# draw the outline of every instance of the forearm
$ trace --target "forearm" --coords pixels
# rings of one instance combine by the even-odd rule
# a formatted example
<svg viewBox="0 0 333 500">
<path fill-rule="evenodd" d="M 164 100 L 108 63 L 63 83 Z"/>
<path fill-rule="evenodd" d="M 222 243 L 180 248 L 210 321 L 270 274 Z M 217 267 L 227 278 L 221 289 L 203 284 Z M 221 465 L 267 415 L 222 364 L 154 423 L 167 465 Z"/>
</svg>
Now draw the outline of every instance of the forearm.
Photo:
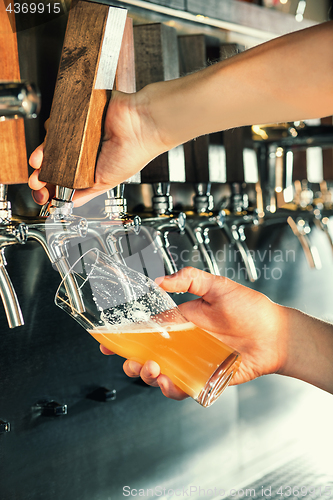
<svg viewBox="0 0 333 500">
<path fill-rule="evenodd" d="M 333 394 L 333 325 L 329 324 L 305 314 L 297 310 L 289 308 L 283 308 L 285 318 L 284 327 L 287 332 L 287 351 L 284 363 L 279 373 L 288 376 L 300 379 Z"/>
<path fill-rule="evenodd" d="M 163 142 L 169 147 L 185 142 L 190 139 L 204 134 L 244 125 L 282 122 L 321 117 L 333 114 L 333 23 L 329 22 L 275 39 L 198 72 L 179 79 L 150 85 L 141 91 L 147 102 L 149 111 Z"/>
</svg>

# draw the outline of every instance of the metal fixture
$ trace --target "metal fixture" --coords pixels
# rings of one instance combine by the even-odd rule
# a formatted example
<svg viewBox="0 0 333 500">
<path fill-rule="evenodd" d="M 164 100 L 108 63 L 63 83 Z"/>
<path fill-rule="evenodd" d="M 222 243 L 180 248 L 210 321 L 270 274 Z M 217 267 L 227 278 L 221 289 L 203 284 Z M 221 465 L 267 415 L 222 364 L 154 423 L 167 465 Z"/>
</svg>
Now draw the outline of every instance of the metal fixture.
<svg viewBox="0 0 333 500">
<path fill-rule="evenodd" d="M 107 402 L 114 401 L 116 398 L 116 391 L 115 389 L 111 390 L 105 387 L 100 387 L 95 390 L 89 394 L 88 393 L 87 398 L 96 401 L 103 402 Z"/>
<path fill-rule="evenodd" d="M 19 82 L 0 82 L 0 120 L 3 121 L 8 119 L 29 118 L 36 118 L 40 108 L 40 95 L 37 89 L 34 85 L 24 81 Z"/>
<path fill-rule="evenodd" d="M 12 219 L 11 205 L 7 198 L 8 186 L 1 184 L 0 187 L 0 294 L 4 306 L 9 327 L 13 328 L 24 324 L 23 316 L 21 310 L 14 287 L 6 270 L 5 247 L 13 245 L 26 243 L 27 239 L 27 226 L 23 223 L 14 222 Z"/>
<path fill-rule="evenodd" d="M 10 423 L 6 421 L 4 421 L 0 419 L 0 434 L 5 433 L 6 433 L 10 432 Z"/>
<path fill-rule="evenodd" d="M 32 408 L 34 412 L 38 412 L 43 416 L 48 416 L 55 417 L 62 416 L 67 414 L 67 405 L 65 404 L 61 404 L 53 400 L 41 400 L 36 403 Z"/>
<path fill-rule="evenodd" d="M 313 207 L 313 193 L 306 180 L 306 172 L 303 179 L 296 180 L 292 185 L 293 151 L 311 146 L 326 146 L 332 144 L 332 126 L 309 126 L 302 122 L 298 124 L 282 124 L 274 126 L 262 126 L 252 127 L 258 150 L 258 157 L 260 177 L 260 185 L 257 189 L 257 198 L 260 202 L 260 223 L 270 224 L 287 222 L 300 242 L 310 268 L 321 269 L 321 263 L 318 250 L 310 241 L 311 226 L 315 225 L 325 232 L 333 249 L 332 240 L 328 230 L 326 213 L 322 212 L 324 206 Z M 284 202 L 284 192 L 285 188 L 294 189 L 294 196 L 292 202 Z"/>
</svg>

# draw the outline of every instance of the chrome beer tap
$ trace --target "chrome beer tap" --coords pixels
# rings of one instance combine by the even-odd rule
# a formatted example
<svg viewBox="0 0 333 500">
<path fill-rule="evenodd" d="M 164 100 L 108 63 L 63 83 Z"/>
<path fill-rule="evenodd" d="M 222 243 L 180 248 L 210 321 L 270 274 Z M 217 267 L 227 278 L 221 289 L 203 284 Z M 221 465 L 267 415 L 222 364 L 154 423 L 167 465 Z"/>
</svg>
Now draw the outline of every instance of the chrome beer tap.
<svg viewBox="0 0 333 500">
<path fill-rule="evenodd" d="M 55 186 L 55 195 L 50 202 L 43 206 L 40 217 L 35 218 L 26 218 L 25 221 L 28 227 L 28 239 L 37 241 L 45 251 L 51 263 L 58 271 L 62 279 L 65 279 L 65 285 L 67 289 L 72 307 L 78 312 L 85 312 L 79 288 L 73 275 L 69 272 L 70 268 L 69 255 L 69 249 L 71 242 L 85 237 L 88 229 L 87 219 L 72 215 L 73 205 L 72 198 L 74 193 L 73 189 Z"/>
<path fill-rule="evenodd" d="M 9 327 L 13 328 L 24 324 L 23 316 L 21 310 L 14 287 L 6 270 L 5 248 L 12 245 L 26 243 L 27 239 L 27 226 L 23 223 L 19 223 L 12 220 L 11 205 L 7 198 L 8 185 L 0 184 L 0 291 L 2 302 L 3 302 Z"/>
<path fill-rule="evenodd" d="M 254 137 L 257 141 L 260 170 L 260 186 L 258 193 L 262 193 L 263 207 L 259 221 L 268 224 L 276 224 L 286 222 L 300 242 L 310 268 L 321 269 L 321 263 L 318 250 L 311 242 L 310 237 L 312 225 L 317 224 L 316 219 L 320 216 L 318 210 L 315 214 L 312 206 L 313 194 L 308 187 L 307 180 L 306 149 L 311 144 L 327 144 L 329 138 L 328 129 L 325 130 L 321 127 L 308 127 L 304 124 L 294 124 L 290 123 L 267 126 L 259 126 L 253 127 Z M 290 194 L 294 190 L 294 195 Z"/>
<path fill-rule="evenodd" d="M 198 246 L 206 264 L 207 269 L 211 274 L 219 275 L 220 273 L 214 254 L 210 247 L 210 228 L 216 226 L 216 217 L 213 216 L 214 202 L 213 197 L 211 194 L 211 182 L 199 182 L 194 184 L 195 190 L 195 194 L 193 198 L 193 203 L 195 211 L 198 216 L 195 218 L 195 222 L 193 226 L 193 230 Z"/>
<path fill-rule="evenodd" d="M 149 216 L 144 218 L 143 223 L 143 227 L 150 227 L 154 229 L 153 234 L 153 240 L 157 250 L 162 257 L 166 273 L 171 274 L 175 273 L 178 269 L 170 251 L 170 245 L 168 237 L 170 232 L 177 231 L 184 235 L 186 215 L 182 212 L 176 215 L 173 212 L 173 200 L 170 194 L 170 182 L 154 182 L 153 186 L 152 209 L 153 213 Z"/>
<path fill-rule="evenodd" d="M 222 140 L 221 134 L 199 137 L 195 140 L 185 144 L 186 180 L 195 186 L 195 195 L 193 199 L 194 213 L 192 209 L 187 213 L 190 224 L 207 269 L 214 274 L 221 274 L 214 254 L 211 249 L 211 235 L 213 229 L 221 229 L 231 244 L 236 247 L 244 264 L 249 281 L 255 281 L 257 276 L 253 258 L 246 245 L 246 238 L 243 224 L 251 224 L 254 217 L 250 218 L 245 210 L 245 193 L 240 194 L 234 190 L 230 199 L 231 203 L 230 210 L 221 210 L 220 213 L 213 212 L 213 198 L 210 191 L 211 187 L 211 182 L 220 183 L 230 182 L 230 172 L 234 175 L 234 168 L 239 158 L 227 158 L 227 175 L 227 179 L 223 178 L 221 170 L 225 170 L 226 154 L 235 150 L 241 151 L 240 144 L 231 144 L 236 134 L 232 133 L 228 139 L 228 151 Z M 224 59 L 233 55 L 241 50 L 240 46 L 233 44 L 228 44 L 221 46 L 219 39 L 212 43 L 212 39 L 208 39 L 203 35 L 188 35 L 179 37 L 179 47 L 181 70 L 184 74 L 193 72 L 207 65 L 208 58 L 215 58 Z M 236 172 L 234 180 L 239 180 L 238 176 L 243 178 L 244 173 Z M 224 154 L 220 155 L 222 148 Z"/>
<path fill-rule="evenodd" d="M 242 191 L 242 187 L 240 183 L 232 183 L 231 187 L 230 206 L 230 211 L 226 208 L 221 209 L 217 215 L 216 220 L 220 228 L 224 231 L 230 242 L 232 244 L 236 247 L 245 266 L 247 279 L 251 282 L 257 281 L 258 275 L 253 257 L 247 245 L 246 240 L 245 227 L 248 225 L 258 225 L 258 219 L 255 213 L 249 213 L 248 210 L 249 206 L 248 199 L 248 195 Z"/>
</svg>

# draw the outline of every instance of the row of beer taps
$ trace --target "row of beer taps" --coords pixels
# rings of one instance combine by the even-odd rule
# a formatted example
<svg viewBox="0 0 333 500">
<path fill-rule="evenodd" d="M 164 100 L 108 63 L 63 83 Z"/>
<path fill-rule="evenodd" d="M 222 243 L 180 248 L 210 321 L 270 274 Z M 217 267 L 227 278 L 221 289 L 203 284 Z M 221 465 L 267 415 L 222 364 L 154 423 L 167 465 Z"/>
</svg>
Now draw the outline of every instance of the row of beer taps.
<svg viewBox="0 0 333 500">
<path fill-rule="evenodd" d="M 311 268 L 320 268 L 319 254 L 309 238 L 314 225 L 324 231 L 332 245 L 328 222 L 333 208 L 331 193 L 324 181 L 320 184 L 320 194 L 314 197 L 306 181 L 306 173 L 299 178 L 292 179 L 294 149 L 312 146 L 333 146 L 332 127 L 309 127 L 301 123 L 268 127 L 253 126 L 251 144 L 258 168 L 258 181 L 256 185 L 256 203 L 249 204 L 248 190 L 242 174 L 237 178 L 229 171 L 230 195 L 214 207 L 211 191 L 212 180 L 209 168 L 209 138 L 200 138 L 165 155 L 155 168 L 148 165 L 142 173 L 141 181 L 152 185 L 153 193 L 150 210 L 136 215 L 128 214 L 124 183 L 106 192 L 103 215 L 91 219 L 74 214 L 72 201 L 75 187 L 88 187 L 94 176 L 85 175 L 86 184 L 78 186 L 71 180 L 63 180 L 70 170 L 74 179 L 82 169 L 78 162 L 84 157 L 85 138 L 77 142 L 71 139 L 72 154 L 70 163 L 65 163 L 66 147 L 62 155 L 49 154 L 49 178 L 44 180 L 55 184 L 55 194 L 36 217 L 13 215 L 8 197 L 8 186 L 0 183 L 0 292 L 10 329 L 24 324 L 16 293 L 6 270 L 5 248 L 15 244 L 25 244 L 29 239 L 38 242 L 64 281 L 73 310 L 79 313 L 84 310 L 80 289 L 71 268 L 70 249 L 92 238 L 100 248 L 118 262 L 126 266 L 122 243 L 123 234 L 131 233 L 148 241 L 161 259 L 167 274 L 173 274 L 180 267 L 171 250 L 170 240 L 175 233 L 200 255 L 203 268 L 216 275 L 222 273 L 211 247 L 212 230 L 221 231 L 237 252 L 244 265 L 247 279 L 252 283 L 259 279 L 252 251 L 248 248 L 247 233 L 251 228 L 273 224 L 288 224 L 302 246 Z M 71 106 L 52 106 L 50 124 L 53 116 L 54 129 L 49 128 L 47 138 L 53 147 L 64 147 L 57 135 L 62 132 L 64 141 L 76 135 L 71 124 L 73 120 L 86 130 L 91 96 L 95 91 L 104 103 L 98 112 L 94 109 L 94 116 L 103 115 L 108 99 L 107 91 L 92 87 L 106 69 L 98 61 L 103 59 L 103 51 L 114 51 L 114 74 L 117 66 L 116 89 L 131 93 L 159 79 L 177 78 L 179 74 L 178 47 L 180 51 L 184 74 L 206 65 L 206 43 L 203 35 L 178 37 L 175 28 L 158 23 L 134 27 L 135 51 L 133 37 L 133 27 L 124 10 L 82 1 L 82 10 L 70 14 L 68 23 L 73 25 L 73 30 L 67 30 L 64 46 L 74 43 L 69 37 L 74 36 L 76 45 L 87 43 L 86 38 L 78 41 L 74 29 L 84 21 L 89 26 L 90 12 L 97 9 L 106 27 L 99 35 L 100 55 L 96 48 L 95 59 L 89 63 L 90 79 L 86 78 L 80 83 L 85 86 L 85 93 L 73 93 L 77 86 L 76 76 L 72 73 L 64 49 L 55 92 L 55 101 L 61 103 L 65 89 L 60 86 L 66 80 L 68 89 L 72 80 Z M 39 95 L 31 84 L 15 81 L 0 84 L 0 121 L 36 117 L 39 105 Z M 178 171 L 184 169 L 185 175 L 182 181 L 193 184 L 193 202 L 191 207 L 175 210 L 170 192 L 172 163 L 176 159 Z M 75 101 L 81 104 L 82 95 L 87 96 L 86 117 L 80 116 L 72 117 Z M 105 30 L 116 33 L 119 47 L 123 35 L 122 50 L 116 54 L 113 38 L 105 36 Z M 83 166 L 93 174 L 94 161 L 88 162 Z M 283 194 L 293 189 L 293 196 L 286 201 Z M 112 13 L 114 17 L 114 26 L 105 22 Z M 234 165 L 227 161 L 225 170 L 234 170 Z M 96 119 L 97 129 L 90 134 L 100 133 L 100 123 Z M 81 62 L 78 58 L 78 71 L 82 71 Z M 187 155 L 193 146 L 192 160 Z M 150 43 L 151 54 L 146 49 L 146 43 Z M 107 90 L 113 86 L 105 79 Z M 59 167 L 54 167 L 53 162 L 60 160 Z M 137 177 L 130 182 L 141 182 Z M 193 58 L 191 65 L 187 55 Z"/>
<path fill-rule="evenodd" d="M 194 187 L 193 208 L 189 211 L 174 211 L 169 182 L 153 183 L 152 213 L 144 216 L 143 220 L 137 215 L 128 215 L 125 194 L 125 183 L 108 191 L 105 201 L 104 216 L 90 220 L 73 214 L 73 189 L 56 186 L 55 195 L 37 218 L 12 215 L 10 203 L 7 198 L 8 186 L 0 184 L 0 291 L 10 328 L 23 325 L 24 321 L 16 293 L 6 270 L 5 248 L 15 244 L 24 244 L 29 240 L 35 240 L 42 246 L 51 262 L 57 269 L 61 277 L 66 279 L 66 286 L 73 306 L 79 313 L 83 308 L 82 299 L 75 278 L 69 271 L 68 248 L 72 241 L 84 238 L 87 234 L 96 239 L 101 249 L 123 264 L 125 263 L 120 244 L 120 233 L 130 229 L 137 234 L 145 234 L 162 258 L 166 273 L 170 274 L 178 270 L 169 248 L 169 234 L 175 231 L 189 239 L 192 245 L 198 249 L 207 270 L 215 275 L 220 273 L 214 254 L 210 247 L 210 229 L 218 226 L 237 249 L 245 267 L 248 280 L 254 282 L 258 277 L 253 257 L 247 246 L 245 228 L 254 225 L 267 225 L 287 222 L 301 244 L 311 268 L 320 268 L 320 261 L 318 252 L 309 239 L 313 225 L 324 231 L 332 248 L 333 244 L 329 226 L 329 219 L 332 214 L 333 204 L 332 193 L 324 180 L 320 184 L 320 191 L 314 195 L 305 179 L 293 181 L 293 198 L 287 202 L 280 196 L 281 190 L 286 189 L 286 185 L 279 186 L 276 179 L 280 160 L 283 154 L 283 169 L 288 168 L 290 145 L 282 136 L 271 145 L 267 140 L 257 141 L 260 179 L 256 187 L 258 206 L 250 208 L 244 186 L 234 183 L 231 187 L 231 194 L 227 204 L 214 210 L 210 183 L 197 183 Z M 19 116 L 16 110 L 10 115 L 8 108 L 3 104 L 7 101 L 1 97 L 2 120 L 24 115 L 30 116 L 35 113 L 21 111 Z M 331 127 L 327 127 L 315 143 L 330 144 Z M 303 126 L 303 145 L 311 138 L 312 144 L 314 140 L 313 126 L 305 135 Z M 267 168 L 267 162 L 272 162 L 272 156 L 275 163 L 274 168 Z M 148 231 L 152 227 L 154 232 Z"/>
</svg>

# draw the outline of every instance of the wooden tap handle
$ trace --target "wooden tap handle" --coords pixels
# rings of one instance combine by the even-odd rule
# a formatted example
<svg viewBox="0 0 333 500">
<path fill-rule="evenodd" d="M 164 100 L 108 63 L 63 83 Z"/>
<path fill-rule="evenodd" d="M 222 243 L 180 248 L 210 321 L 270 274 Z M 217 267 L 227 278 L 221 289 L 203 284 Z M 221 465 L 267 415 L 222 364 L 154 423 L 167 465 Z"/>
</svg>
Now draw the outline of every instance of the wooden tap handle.
<svg viewBox="0 0 333 500">
<path fill-rule="evenodd" d="M 239 128 L 223 131 L 226 159 L 226 175 L 228 183 L 243 183 L 245 180 L 244 162 L 243 151 L 247 144 L 247 143 L 251 143 L 251 127 L 237 127 Z M 233 56 L 242 51 L 243 47 L 236 44 L 222 44 L 220 52 L 220 60 L 223 60 Z"/>
<path fill-rule="evenodd" d="M 1 160 L 0 175 L 0 184 L 9 184 L 26 183 L 28 180 L 28 174 L 24 122 L 22 118 L 0 121 L 0 156 Z M 14 12 L 5 12 L 10 0 L 0 1 L 0 55 L 1 59 L 0 70 L 0 81 L 19 81 L 20 79 L 17 39 L 15 31 L 15 17 Z"/>
<path fill-rule="evenodd" d="M 44 151 L 44 156 L 39 177 L 42 181 L 74 189 L 87 188 L 93 186 L 95 169 L 103 128 L 103 120 L 113 85 L 127 13 L 125 9 L 80 0 L 70 11 L 55 90 Z"/>
<path fill-rule="evenodd" d="M 292 180 L 295 181 L 297 180 L 300 181 L 307 179 L 307 164 L 306 151 L 305 149 L 301 150 L 294 150 L 293 153 L 293 167 Z"/>
<path fill-rule="evenodd" d="M 120 51 L 115 80 L 114 89 L 127 93 L 134 93 L 136 90 L 135 65 L 134 43 L 133 26 L 133 21 L 131 18 L 127 18 Z M 140 184 L 141 180 L 141 175 L 140 171 L 125 182 L 125 184 L 130 183 Z"/>
<path fill-rule="evenodd" d="M 333 148 L 328 147 L 324 147 L 323 150 L 323 179 L 326 181 L 332 181 L 333 179 Z M 321 119 L 321 124 L 324 125 L 328 125 L 332 126 L 332 116 L 330 116 Z"/>
<path fill-rule="evenodd" d="M 118 61 L 115 78 L 114 89 L 126 93 L 134 93 L 136 90 L 135 67 L 133 28 L 133 20 L 127 17 L 126 21 Z"/>
<path fill-rule="evenodd" d="M 157 23 L 153 24 L 134 26 L 136 81 L 138 90 L 151 83 L 179 78 L 179 62 L 178 55 L 177 34 L 175 29 L 163 24 Z M 168 152 L 164 153 L 153 160 L 142 170 L 141 174 L 142 182 L 147 183 L 170 182 L 181 182 L 185 180 L 185 162 L 183 146 L 181 145 Z"/>
<path fill-rule="evenodd" d="M 186 181 L 193 183 L 206 183 L 210 182 L 209 169 L 209 136 L 205 135 L 199 137 L 184 144 Z M 187 35 L 178 37 L 179 55 L 180 73 L 182 76 L 199 70 L 207 66 L 206 41 L 206 36 L 201 35 Z"/>
</svg>

